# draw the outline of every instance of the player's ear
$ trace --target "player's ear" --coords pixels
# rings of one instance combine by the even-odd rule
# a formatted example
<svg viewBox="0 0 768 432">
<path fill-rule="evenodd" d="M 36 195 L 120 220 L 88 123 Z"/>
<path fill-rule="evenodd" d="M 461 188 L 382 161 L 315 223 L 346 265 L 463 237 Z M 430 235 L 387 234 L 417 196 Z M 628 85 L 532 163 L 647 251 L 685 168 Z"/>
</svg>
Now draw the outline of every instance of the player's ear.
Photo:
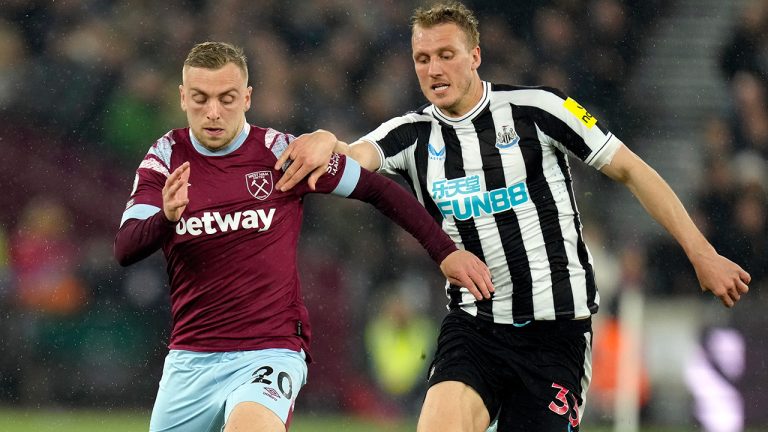
<svg viewBox="0 0 768 432">
<path fill-rule="evenodd" d="M 244 111 L 246 111 L 246 112 L 250 109 L 251 103 L 252 87 L 248 85 L 247 90 L 245 96 L 245 106 Z"/>
<path fill-rule="evenodd" d="M 478 69 L 481 63 L 481 51 L 479 45 L 472 49 L 470 53 L 472 57 L 471 70 L 475 71 L 476 70 Z"/>
<path fill-rule="evenodd" d="M 179 84 L 180 102 L 181 110 L 186 111 L 186 102 L 183 84 Z"/>
</svg>

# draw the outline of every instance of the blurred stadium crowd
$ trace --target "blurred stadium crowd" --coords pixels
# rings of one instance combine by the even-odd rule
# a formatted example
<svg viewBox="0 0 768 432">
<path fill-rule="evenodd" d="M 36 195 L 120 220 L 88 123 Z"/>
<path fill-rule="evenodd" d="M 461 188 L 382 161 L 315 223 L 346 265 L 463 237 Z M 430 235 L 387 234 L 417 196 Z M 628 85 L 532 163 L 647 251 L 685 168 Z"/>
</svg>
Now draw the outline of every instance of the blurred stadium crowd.
<svg viewBox="0 0 768 432">
<path fill-rule="evenodd" d="M 27 406 L 149 407 L 159 378 L 169 323 L 163 259 L 159 255 L 125 270 L 112 260 L 111 246 L 137 165 L 154 140 L 170 129 L 187 125 L 177 102 L 182 64 L 191 45 L 204 40 L 226 40 L 243 46 L 249 59 L 253 102 L 248 121 L 299 135 L 323 127 L 350 142 L 387 119 L 422 104 L 411 61 L 408 19 L 417 1 L 330 0 L 297 1 L 191 0 L 174 2 L 99 0 L 5 0 L 0 11 L 0 188 L 0 335 L 5 353 L 0 359 L 0 403 Z M 362 204 L 332 198 L 308 199 L 300 257 L 305 294 L 315 328 L 315 363 L 299 403 L 307 409 L 338 410 L 381 416 L 413 413 L 423 392 L 421 382 L 445 302 L 439 271 L 413 239 Z M 467 1 L 479 13 L 483 60 L 481 77 L 500 83 L 557 86 L 582 103 L 641 156 L 644 149 L 633 146 L 646 114 L 625 93 L 644 54 L 644 41 L 670 4 L 661 0 L 543 0 L 528 2 Z M 691 140 L 691 151 L 704 156 L 700 194 L 683 198 L 701 228 L 720 251 L 752 272 L 753 281 L 748 303 L 763 304 L 768 266 L 767 190 L 768 130 L 768 60 L 768 13 L 762 0 L 734 24 L 733 35 L 719 54 L 723 83 L 732 95 Z M 619 233 L 628 229 L 607 218 L 617 200 L 605 177 L 574 166 L 577 189 L 603 296 L 603 315 L 610 317 L 623 286 L 641 284 L 652 297 L 672 296 L 705 303 L 684 255 L 667 236 L 653 236 L 629 245 Z M 597 386 L 594 397 L 598 407 L 603 389 Z"/>
</svg>

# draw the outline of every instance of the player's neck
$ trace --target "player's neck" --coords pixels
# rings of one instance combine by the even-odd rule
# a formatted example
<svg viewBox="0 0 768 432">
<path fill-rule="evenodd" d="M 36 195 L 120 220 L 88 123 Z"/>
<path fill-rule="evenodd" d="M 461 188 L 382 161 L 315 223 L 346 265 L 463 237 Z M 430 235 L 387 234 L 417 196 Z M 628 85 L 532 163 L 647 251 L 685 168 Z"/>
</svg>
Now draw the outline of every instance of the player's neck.
<svg viewBox="0 0 768 432">
<path fill-rule="evenodd" d="M 223 156 L 231 153 L 238 149 L 243 143 L 249 134 L 250 132 L 250 126 L 243 116 L 243 122 L 239 131 L 231 141 L 221 147 L 212 148 L 202 143 L 194 134 L 191 128 L 189 130 L 189 135 L 193 145 L 198 152 L 206 156 Z"/>
<path fill-rule="evenodd" d="M 462 106 L 451 109 L 447 109 L 435 107 L 440 113 L 444 117 L 451 120 L 459 120 L 465 117 L 470 113 L 475 112 L 478 106 L 485 102 L 485 85 L 483 81 L 478 78 L 472 82 L 468 100 L 460 105 Z"/>
</svg>

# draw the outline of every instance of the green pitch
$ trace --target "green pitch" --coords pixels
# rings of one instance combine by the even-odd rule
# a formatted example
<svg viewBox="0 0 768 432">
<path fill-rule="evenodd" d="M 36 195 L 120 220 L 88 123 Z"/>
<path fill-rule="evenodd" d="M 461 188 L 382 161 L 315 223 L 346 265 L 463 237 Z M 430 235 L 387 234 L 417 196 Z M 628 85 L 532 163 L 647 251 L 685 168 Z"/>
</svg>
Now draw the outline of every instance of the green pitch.
<svg viewBox="0 0 768 432">
<path fill-rule="evenodd" d="M 108 411 L 24 410 L 0 408 L 0 432 L 104 432 L 144 432 L 148 430 L 149 414 L 144 412 Z M 306 414 L 297 416 L 289 432 L 374 432 L 415 431 L 415 421 L 402 423 L 384 423 L 339 416 L 314 416 Z M 701 430 L 694 427 L 682 429 L 643 429 L 642 432 L 683 432 Z M 582 427 L 589 432 L 611 432 L 612 428 Z"/>
<path fill-rule="evenodd" d="M 116 432 L 144 432 L 148 431 L 149 414 L 145 412 L 107 411 L 83 411 L 19 410 L 4 408 L 0 408 L 0 431 L 5 432 Z M 408 423 L 403 424 L 395 423 L 379 423 L 337 416 L 296 416 L 290 432 L 383 432 L 415 430 L 415 425 Z"/>
</svg>

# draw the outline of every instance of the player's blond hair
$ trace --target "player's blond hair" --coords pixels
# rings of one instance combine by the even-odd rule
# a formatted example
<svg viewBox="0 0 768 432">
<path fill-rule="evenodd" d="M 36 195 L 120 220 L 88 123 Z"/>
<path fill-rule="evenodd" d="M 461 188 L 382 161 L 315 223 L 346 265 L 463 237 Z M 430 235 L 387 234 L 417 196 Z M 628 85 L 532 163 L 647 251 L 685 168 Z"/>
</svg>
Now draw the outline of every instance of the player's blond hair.
<svg viewBox="0 0 768 432">
<path fill-rule="evenodd" d="M 246 82 L 248 81 L 248 73 L 247 60 L 242 48 L 228 43 L 208 41 L 195 45 L 190 51 L 184 63 L 184 68 L 192 67 L 216 70 L 221 68 L 229 63 L 233 63 L 241 70 L 244 75 Z"/>
<path fill-rule="evenodd" d="M 420 8 L 416 9 L 411 19 L 411 26 L 412 30 L 417 26 L 424 28 L 430 28 L 440 24 L 453 23 L 456 25 L 465 33 L 470 50 L 479 45 L 480 37 L 478 28 L 479 24 L 477 19 L 473 12 L 462 3 L 455 1 L 448 1 L 450 2 L 437 3 L 428 8 Z"/>
</svg>

